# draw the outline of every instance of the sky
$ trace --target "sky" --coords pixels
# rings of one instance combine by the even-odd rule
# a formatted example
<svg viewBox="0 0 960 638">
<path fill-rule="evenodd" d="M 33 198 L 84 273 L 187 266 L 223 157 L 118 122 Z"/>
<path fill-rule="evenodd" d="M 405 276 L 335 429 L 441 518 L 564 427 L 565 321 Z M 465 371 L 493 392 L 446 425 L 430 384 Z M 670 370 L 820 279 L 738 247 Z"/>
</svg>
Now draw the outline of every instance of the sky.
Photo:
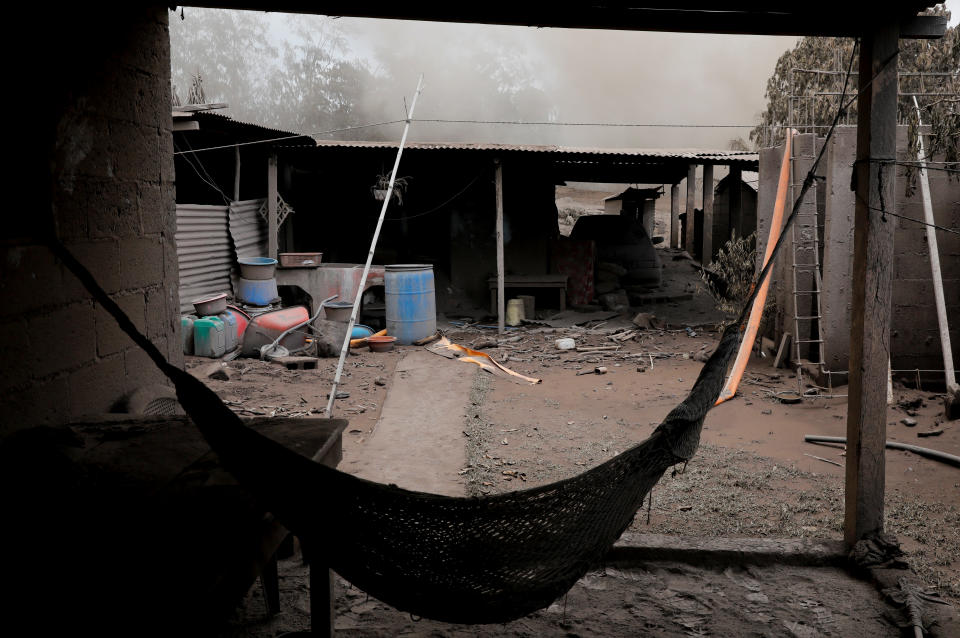
<svg viewBox="0 0 960 638">
<path fill-rule="evenodd" d="M 537 28 L 344 18 L 332 19 L 309 16 L 295 19 L 323 21 L 344 36 L 344 56 L 363 60 L 383 78 L 378 96 L 359 101 L 364 121 L 375 122 L 404 118 L 420 73 L 424 75 L 424 90 L 417 103 L 415 119 L 555 121 L 562 123 L 589 123 L 667 125 L 672 127 L 518 126 L 483 123 L 414 123 L 409 136 L 412 141 L 461 141 L 554 144 L 575 146 L 693 148 L 728 148 L 733 138 L 746 138 L 766 105 L 765 86 L 780 55 L 797 44 L 797 37 L 778 37 Z M 279 42 L 292 37 L 290 18 L 269 13 L 271 38 Z M 491 84 L 478 69 L 488 65 L 498 70 L 497 82 Z M 949 0 L 953 25 L 960 19 L 960 0 Z M 399 139 L 403 127 L 394 124 L 385 135 Z M 496 85 L 505 88 L 498 96 Z"/>
</svg>

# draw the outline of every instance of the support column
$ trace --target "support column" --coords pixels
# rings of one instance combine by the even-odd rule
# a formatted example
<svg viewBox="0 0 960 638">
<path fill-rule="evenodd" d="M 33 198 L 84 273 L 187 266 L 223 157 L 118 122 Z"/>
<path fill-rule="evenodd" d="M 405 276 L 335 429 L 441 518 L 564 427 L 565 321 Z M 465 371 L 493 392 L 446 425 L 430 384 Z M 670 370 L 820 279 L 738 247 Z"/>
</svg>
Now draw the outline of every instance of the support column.
<svg viewBox="0 0 960 638">
<path fill-rule="evenodd" d="M 670 238 L 669 248 L 679 248 L 680 231 L 679 210 L 679 184 L 673 184 L 670 189 L 671 207 Z"/>
<path fill-rule="evenodd" d="M 277 208 L 278 204 L 277 177 L 277 167 L 278 165 L 276 153 L 272 153 L 268 159 L 267 193 L 268 227 L 268 256 L 277 260 L 278 248 L 278 225 Z"/>
<path fill-rule="evenodd" d="M 885 450 L 887 411 L 886 392 L 890 337 L 891 301 L 895 218 L 883 218 L 882 208 L 893 212 L 895 197 L 895 165 L 881 162 L 896 158 L 898 24 L 891 23 L 875 27 L 862 39 L 860 47 L 857 147 L 855 220 L 847 429 L 845 504 L 845 540 L 849 546 L 872 532 L 882 531 L 884 523 Z"/>
<path fill-rule="evenodd" d="M 694 254 L 693 244 L 695 233 L 695 217 L 694 213 L 695 205 L 696 164 L 690 164 L 688 168 L 686 182 L 686 202 L 685 206 L 686 218 L 685 222 L 687 242 L 682 248 L 688 252 L 691 256 Z"/>
<path fill-rule="evenodd" d="M 742 168 L 730 165 L 729 169 L 728 184 L 728 211 L 729 215 L 728 238 L 735 236 L 742 238 L 744 234 L 743 230 L 742 207 Z"/>
<path fill-rule="evenodd" d="M 497 295 L 498 333 L 502 335 L 505 331 L 505 307 L 504 284 L 504 254 L 503 231 L 503 205 L 502 182 L 502 165 L 499 159 L 495 159 L 496 217 L 496 237 L 497 259 Z"/>
<path fill-rule="evenodd" d="M 703 168 L 703 220 L 702 243 L 701 262 L 705 267 L 712 261 L 713 239 L 713 214 L 714 192 L 713 178 L 714 166 L 711 164 L 705 164 Z"/>
<path fill-rule="evenodd" d="M 240 151 L 239 146 L 235 146 L 235 163 L 234 180 L 233 201 L 240 201 L 240 176 L 241 168 Z"/>
</svg>

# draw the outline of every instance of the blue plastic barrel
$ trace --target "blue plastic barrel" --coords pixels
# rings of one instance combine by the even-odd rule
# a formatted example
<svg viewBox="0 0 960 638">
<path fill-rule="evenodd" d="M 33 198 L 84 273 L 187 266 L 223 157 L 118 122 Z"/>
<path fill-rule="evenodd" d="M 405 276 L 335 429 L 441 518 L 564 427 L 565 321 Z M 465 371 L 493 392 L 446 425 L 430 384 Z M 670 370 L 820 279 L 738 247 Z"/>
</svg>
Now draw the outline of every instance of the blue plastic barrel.
<svg viewBox="0 0 960 638">
<path fill-rule="evenodd" d="M 278 290 L 275 278 L 255 280 L 248 279 L 241 277 L 238 282 L 237 294 L 240 299 L 247 304 L 258 306 L 266 306 L 278 300 Z"/>
<path fill-rule="evenodd" d="M 388 335 L 397 337 L 397 343 L 407 345 L 436 333 L 436 308 L 434 278 L 432 264 L 398 264 L 385 267 L 386 328 Z"/>
</svg>

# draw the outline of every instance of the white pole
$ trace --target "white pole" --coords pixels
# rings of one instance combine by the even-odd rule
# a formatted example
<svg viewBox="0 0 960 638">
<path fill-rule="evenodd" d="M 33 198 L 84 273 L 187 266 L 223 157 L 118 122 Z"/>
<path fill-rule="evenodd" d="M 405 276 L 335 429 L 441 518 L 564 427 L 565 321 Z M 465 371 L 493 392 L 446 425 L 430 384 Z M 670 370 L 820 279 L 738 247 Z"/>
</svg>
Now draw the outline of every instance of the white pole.
<svg viewBox="0 0 960 638">
<path fill-rule="evenodd" d="M 948 394 L 957 384 L 955 374 L 944 295 L 938 248 L 933 210 L 925 159 L 926 153 L 922 134 L 918 131 L 919 149 L 918 153 L 919 167 L 919 174 L 926 226 L 926 233 L 940 336 L 944 364 L 945 378 Z M 918 127 L 922 126 L 921 115 L 917 100 L 914 95 L 913 99 L 918 119 Z"/>
<path fill-rule="evenodd" d="M 499 159 L 495 159 L 496 215 L 496 247 L 497 269 L 497 300 L 498 322 L 498 334 L 502 335 L 505 331 L 504 258 L 503 215 L 502 172 L 502 165 Z"/>
<path fill-rule="evenodd" d="M 332 387 L 329 396 L 326 411 L 328 419 L 333 417 L 333 407 L 346 357 L 348 356 L 352 330 L 357 318 L 365 285 L 387 209 L 391 198 L 400 161 L 410 126 L 417 100 L 422 90 L 423 74 L 419 78 L 415 94 L 413 98 L 395 160 L 386 195 L 384 199 L 377 225 L 373 236 L 365 265 L 354 302 Z"/>
</svg>

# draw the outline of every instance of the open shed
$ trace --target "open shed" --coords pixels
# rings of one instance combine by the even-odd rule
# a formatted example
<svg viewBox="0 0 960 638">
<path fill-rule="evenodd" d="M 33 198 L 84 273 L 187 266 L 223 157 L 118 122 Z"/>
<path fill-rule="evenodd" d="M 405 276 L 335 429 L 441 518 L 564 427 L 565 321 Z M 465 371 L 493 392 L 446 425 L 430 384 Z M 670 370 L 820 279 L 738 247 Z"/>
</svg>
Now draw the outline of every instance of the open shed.
<svg viewBox="0 0 960 638">
<path fill-rule="evenodd" d="M 172 365 L 182 367 L 178 321 L 173 128 L 170 110 L 168 6 L 123 5 L 95 11 L 75 3 L 51 9 L 46 6 L 17 7 L 14 14 L 36 41 L 47 42 L 49 55 L 32 64 L 15 65 L 13 82 L 36 106 L 20 113 L 25 122 L 12 131 L 24 179 L 4 232 L 2 349 L 11 363 L 3 373 L 3 442 L 33 426 L 57 426 L 109 410 L 116 397 L 142 385 L 166 381 L 143 352 L 125 337 L 50 251 L 51 236 L 75 253 Z M 871 2 L 804 2 L 775 7 L 755 2 L 592 3 L 454 4 L 405 7 L 375 3 L 288 2 L 209 2 L 204 4 L 226 8 L 551 27 L 681 31 L 700 33 L 824 35 L 860 37 L 855 210 L 850 310 L 851 321 L 845 539 L 848 546 L 883 529 L 885 402 L 890 337 L 894 226 L 873 211 L 896 205 L 889 165 L 874 161 L 895 155 L 896 65 L 899 38 L 936 38 L 944 33 L 944 19 L 918 15 L 930 2 L 902 2 L 878 12 Z M 123 600 L 149 606 L 152 600 L 135 596 L 135 580 L 114 581 L 101 570 L 103 555 L 80 541 L 97 540 L 96 550 L 110 550 L 109 527 L 100 535 L 82 532 L 99 511 L 73 512 L 69 487 L 78 477 L 66 457 L 4 457 L 4 502 L 10 504 L 13 597 L 8 598 L 12 626 L 30 626 L 38 632 L 170 633 L 194 627 L 184 623 L 184 608 L 160 605 L 150 627 L 103 592 L 126 592 Z M 557 162 L 588 173 L 598 153 L 562 152 Z M 319 631 L 330 627 L 318 587 L 314 613 Z M 123 455 L 100 449 L 132 478 L 140 468 L 125 465 Z M 105 423 L 87 425 L 96 436 L 108 439 L 118 431 Z M 687 158 L 686 164 L 706 163 L 704 181 L 710 184 L 713 161 Z M 35 430 L 22 436 L 50 442 L 56 433 Z M 36 574 L 56 575 L 53 589 Z M 128 569 L 136 557 L 123 553 Z M 126 542 L 123 550 L 145 549 Z M 501 151 L 486 149 L 490 161 Z M 121 501 L 114 513 L 130 505 Z"/>
</svg>

